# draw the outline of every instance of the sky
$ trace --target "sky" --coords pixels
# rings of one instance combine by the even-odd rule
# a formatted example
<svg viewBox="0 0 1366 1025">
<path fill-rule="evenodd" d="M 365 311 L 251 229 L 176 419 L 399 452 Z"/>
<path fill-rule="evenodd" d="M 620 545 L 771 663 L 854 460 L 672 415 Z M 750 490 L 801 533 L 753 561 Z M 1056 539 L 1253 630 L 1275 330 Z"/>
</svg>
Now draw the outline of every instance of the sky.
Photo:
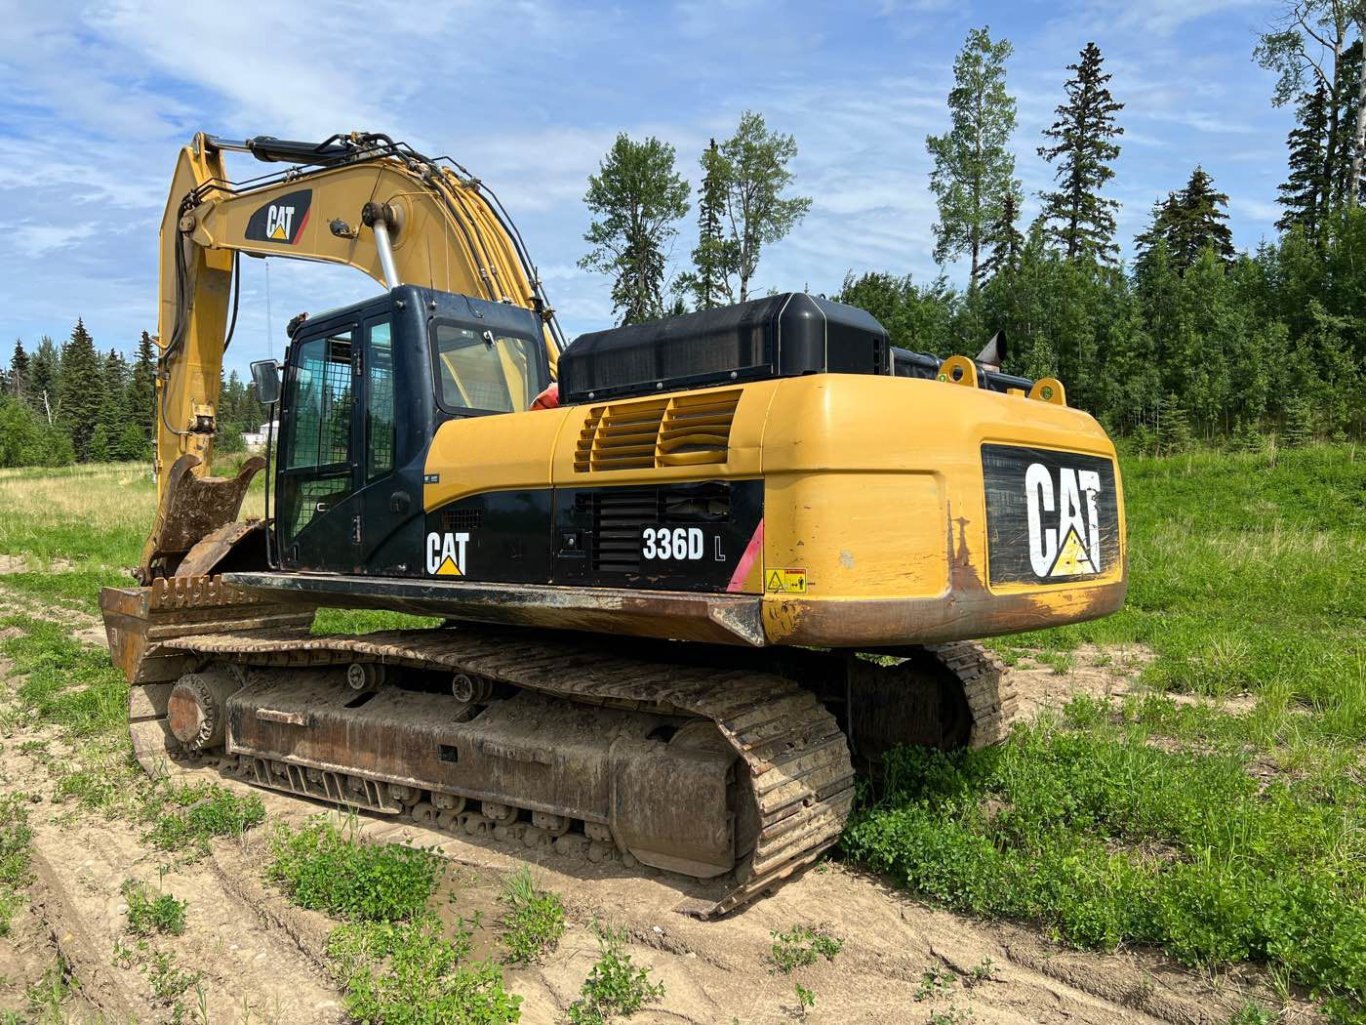
<svg viewBox="0 0 1366 1025">
<path fill-rule="evenodd" d="M 1079 50 L 1090 40 L 1101 46 L 1125 133 L 1108 194 L 1122 203 L 1118 234 L 1126 252 L 1159 198 L 1182 186 L 1198 162 L 1230 198 L 1228 211 L 1236 245 L 1250 248 L 1273 235 L 1291 113 L 1269 103 L 1274 79 L 1251 59 L 1255 39 L 1279 14 L 1275 0 L 1105 0 L 989 3 L 971 0 L 879 0 L 833 3 L 726 0 L 599 4 L 540 0 L 363 0 L 305 4 L 289 0 L 46 2 L 0 0 L 5 59 L 0 69 L 0 333 L 5 361 L 16 337 L 31 348 L 45 333 L 61 341 L 81 316 L 100 347 L 132 351 L 141 330 L 156 331 L 157 235 L 177 150 L 200 129 L 229 139 L 260 135 L 312 140 L 351 130 L 382 131 L 432 156 L 451 155 L 495 189 L 520 228 L 568 337 L 612 324 L 608 279 L 578 268 L 589 218 L 581 197 L 616 134 L 654 135 L 676 147 L 680 172 L 696 184 L 699 154 L 710 138 L 728 137 L 747 108 L 798 141 L 795 190 L 814 199 L 809 215 L 786 239 L 764 251 L 756 290 L 835 292 L 848 272 L 884 271 L 932 281 L 934 208 L 924 137 L 945 131 L 952 62 L 970 28 L 985 25 L 1014 44 L 1006 80 L 1019 105 L 1013 146 L 1031 220 L 1053 171 L 1036 153 Z M 287 319 L 373 296 L 379 287 L 354 270 L 276 259 L 244 260 L 240 317 L 228 364 L 241 371 L 251 359 L 281 355 Z M 672 244 L 671 269 L 685 268 L 696 237 L 692 212 Z M 239 179 L 277 169 L 240 156 L 228 168 Z M 950 265 L 949 280 L 962 282 L 966 268 Z"/>
</svg>

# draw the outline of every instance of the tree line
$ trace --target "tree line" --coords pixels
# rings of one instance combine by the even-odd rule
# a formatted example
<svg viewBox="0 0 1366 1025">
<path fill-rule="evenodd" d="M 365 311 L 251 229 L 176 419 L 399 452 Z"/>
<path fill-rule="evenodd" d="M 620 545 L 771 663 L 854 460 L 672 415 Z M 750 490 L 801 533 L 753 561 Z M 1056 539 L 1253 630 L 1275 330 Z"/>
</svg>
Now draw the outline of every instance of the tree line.
<svg viewBox="0 0 1366 1025">
<path fill-rule="evenodd" d="M 16 341 L 7 370 L 0 371 L 0 467 L 67 464 L 78 462 L 148 460 L 152 456 L 156 418 L 155 385 L 157 365 L 155 345 L 147 332 L 142 333 L 131 362 L 115 349 L 100 353 L 82 319 L 78 319 L 68 339 L 59 345 L 46 335 L 30 353 L 21 340 Z M 241 431 L 253 428 L 265 420 L 265 410 L 234 370 L 224 382 L 219 407 L 219 451 L 241 450 Z"/>
<path fill-rule="evenodd" d="M 1228 199 L 1201 163 L 1154 204 L 1127 264 L 1120 261 L 1116 199 L 1106 194 L 1122 144 L 1124 103 L 1112 94 L 1101 48 L 1088 42 L 1067 70 L 1054 122 L 1043 130 L 1036 153 L 1054 169 L 1053 185 L 1038 195 L 1039 215 L 1022 225 L 1023 188 L 1015 173 L 1016 105 L 1006 78 L 1012 45 L 984 28 L 970 30 L 954 62 L 946 131 L 925 140 L 932 163 L 928 185 L 937 202 L 934 254 L 941 273 L 923 283 L 893 269 L 846 276 L 832 297 L 867 309 L 886 326 L 895 345 L 938 355 L 974 351 L 997 329 L 1009 338 L 1008 372 L 1061 378 L 1071 401 L 1141 448 L 1173 451 L 1198 438 L 1254 446 L 1270 431 L 1288 443 L 1366 434 L 1366 212 L 1361 209 L 1366 138 L 1366 80 L 1361 49 L 1366 6 L 1344 0 L 1284 0 L 1280 20 L 1255 40 L 1251 57 L 1275 75 L 1271 103 L 1294 108 L 1276 236 L 1249 252 L 1236 252 L 1228 225 Z M 670 275 L 670 256 L 694 197 L 669 142 L 620 134 L 587 183 L 588 248 L 579 265 L 609 276 L 615 313 L 622 325 L 748 300 L 762 255 L 801 222 L 814 200 L 795 193 L 795 138 L 770 127 L 761 113 L 745 111 L 732 135 L 698 153 L 695 242 L 683 271 Z M 0 466 L 148 457 L 154 435 L 155 346 L 145 332 L 131 362 L 113 350 L 101 355 L 81 321 L 61 346 L 45 337 L 31 353 L 17 342 L 8 371 L 0 375 Z M 241 431 L 265 421 L 265 411 L 233 372 L 224 383 L 219 412 L 219 449 L 239 447 Z M 966 284 L 951 285 L 945 268 L 965 260 Z"/>
<path fill-rule="evenodd" d="M 1257 38 L 1252 57 L 1277 75 L 1271 102 L 1295 105 L 1296 123 L 1287 140 L 1288 175 L 1279 192 L 1278 236 L 1249 252 L 1236 252 L 1227 222 L 1228 197 L 1198 162 L 1184 183 L 1158 199 L 1134 243 L 1131 264 L 1120 263 L 1116 199 L 1106 195 L 1122 145 L 1124 104 L 1112 95 L 1101 49 L 1092 41 L 1068 67 L 1055 120 L 1044 131 L 1036 153 L 1054 169 L 1054 185 L 1037 196 L 1041 212 L 1028 226 L 1021 223 L 1024 192 L 1015 172 L 1016 105 L 1005 76 L 1013 46 L 984 27 L 970 31 L 954 64 L 946 131 L 925 140 L 932 163 L 928 184 L 937 201 L 934 257 L 942 273 L 926 283 L 892 271 L 848 275 L 832 297 L 864 308 L 885 324 L 895 345 L 935 354 L 972 353 L 996 330 L 1004 330 L 1011 345 L 1006 370 L 1032 377 L 1057 376 L 1078 405 L 1142 448 L 1173 450 L 1197 438 L 1254 446 L 1270 431 L 1291 444 L 1366 433 L 1366 214 L 1359 210 L 1366 137 L 1366 79 L 1362 74 L 1362 31 L 1366 8 L 1332 0 L 1296 0 L 1285 5 L 1280 22 Z M 668 253 L 690 208 L 688 184 L 675 167 L 676 150 L 653 136 L 637 141 L 621 134 L 588 182 L 589 250 L 580 265 L 610 275 L 614 308 L 622 324 L 748 299 L 761 251 L 788 234 L 809 209 L 812 199 L 792 194 L 794 137 L 770 130 L 761 114 L 745 112 L 733 137 L 701 153 L 696 244 L 688 267 L 669 281 Z M 966 263 L 966 285 L 952 286 L 943 270 L 960 259 Z"/>
</svg>

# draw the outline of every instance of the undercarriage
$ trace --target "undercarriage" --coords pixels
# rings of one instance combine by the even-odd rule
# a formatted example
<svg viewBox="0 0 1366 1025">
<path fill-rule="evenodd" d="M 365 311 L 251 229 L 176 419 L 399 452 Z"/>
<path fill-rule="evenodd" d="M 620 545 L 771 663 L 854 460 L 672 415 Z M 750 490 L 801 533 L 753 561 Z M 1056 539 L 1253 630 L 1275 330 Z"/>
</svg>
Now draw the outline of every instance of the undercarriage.
<svg viewBox="0 0 1366 1025">
<path fill-rule="evenodd" d="M 311 610 L 271 605 L 211 578 L 178 579 L 110 594 L 105 601 L 112 648 L 131 675 L 130 727 L 138 760 L 155 774 L 171 759 L 216 759 L 221 768 L 251 783 L 338 805 L 587 860 L 653 868 L 712 883 L 708 899 L 692 899 L 682 910 L 705 916 L 726 913 L 808 864 L 836 842 L 853 805 L 855 766 L 875 769 L 883 750 L 907 742 L 947 748 L 996 742 L 1010 713 L 999 663 L 971 641 L 866 654 L 779 649 L 756 650 L 622 640 L 467 624 L 356 636 L 310 636 Z"/>
</svg>

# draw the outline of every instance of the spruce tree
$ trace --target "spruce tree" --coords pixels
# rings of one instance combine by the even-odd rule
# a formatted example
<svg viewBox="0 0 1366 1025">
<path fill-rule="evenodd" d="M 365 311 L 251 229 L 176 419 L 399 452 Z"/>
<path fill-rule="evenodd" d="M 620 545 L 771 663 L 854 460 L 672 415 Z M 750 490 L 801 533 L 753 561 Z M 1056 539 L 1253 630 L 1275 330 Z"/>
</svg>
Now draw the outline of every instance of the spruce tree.
<svg viewBox="0 0 1366 1025">
<path fill-rule="evenodd" d="M 1337 207 L 1359 205 L 1362 195 L 1362 184 L 1360 180 L 1360 141 L 1357 131 L 1363 81 L 1363 48 L 1361 39 L 1357 39 L 1343 53 L 1341 61 L 1340 139 L 1331 173 Z M 1353 195 L 1353 182 L 1357 184 Z"/>
<path fill-rule="evenodd" d="M 1325 211 L 1329 191 L 1324 166 L 1328 112 L 1326 91 L 1320 83 L 1313 92 L 1302 94 L 1297 111 L 1297 125 L 1287 136 L 1289 173 L 1286 182 L 1278 187 L 1279 197 L 1277 202 L 1285 208 L 1285 213 L 1275 225 L 1278 230 L 1285 231 L 1296 225 L 1302 227 L 1307 237 L 1317 239 L 1322 216 Z"/>
<path fill-rule="evenodd" d="M 10 363 L 10 369 L 7 382 L 7 392 L 17 399 L 22 400 L 26 397 L 30 375 L 30 359 L 24 348 L 21 340 L 16 340 L 15 347 Z"/>
<path fill-rule="evenodd" d="M 694 309 L 704 310 L 734 302 L 734 293 L 729 280 L 737 270 L 736 245 L 725 229 L 726 205 L 732 168 L 713 138 L 699 160 L 703 174 L 698 200 L 698 245 L 692 252 L 693 270 L 680 276 L 677 291 L 691 295 Z"/>
<path fill-rule="evenodd" d="M 1069 259 L 1084 257 L 1104 262 L 1114 261 L 1118 248 L 1114 243 L 1116 200 L 1099 196 L 1100 190 L 1115 175 L 1110 165 L 1121 149 L 1113 140 L 1124 132 L 1115 122 L 1115 116 L 1125 105 L 1114 100 L 1107 86 L 1112 76 L 1102 71 L 1103 56 L 1097 45 L 1091 41 L 1080 53 L 1080 63 L 1067 65 L 1073 76 L 1065 85 L 1068 101 L 1056 108 L 1057 121 L 1043 132 L 1054 144 L 1039 147 L 1038 154 L 1049 162 L 1059 161 L 1055 176 L 1059 189 L 1042 194 L 1044 218 L 1050 239 L 1057 243 Z"/>
<path fill-rule="evenodd" d="M 103 386 L 97 428 L 104 445 L 103 452 L 92 453 L 92 458 L 110 460 L 124 458 L 119 445 L 124 425 L 128 421 L 127 394 L 129 372 L 127 362 L 117 350 L 111 349 L 103 360 Z"/>
<path fill-rule="evenodd" d="M 983 244 L 987 254 L 980 265 L 983 281 L 989 281 L 1002 272 L 1012 272 L 1018 269 L 1025 239 L 1017 227 L 1018 213 L 1015 195 L 1008 193 L 1001 202 L 1001 215 L 989 227 Z"/>
<path fill-rule="evenodd" d="M 1179 264 L 1186 267 L 1192 266 L 1206 247 L 1212 248 L 1217 256 L 1224 261 L 1231 261 L 1235 254 L 1230 230 L 1226 224 L 1227 214 L 1220 209 L 1228 205 L 1228 195 L 1215 191 L 1211 176 L 1198 164 L 1184 189 L 1177 194 L 1179 214 L 1172 237 L 1173 253 Z"/>
<path fill-rule="evenodd" d="M 50 427 L 56 423 L 59 403 L 60 367 L 60 352 L 52 339 L 45 334 L 30 359 L 30 374 L 28 400 L 31 406 Z"/>
<path fill-rule="evenodd" d="M 78 319 L 70 338 L 61 349 L 58 422 L 71 437 L 78 461 L 88 461 L 91 457 L 91 442 L 99 422 L 104 390 L 102 362 L 95 349 L 93 341 L 82 320 Z"/>
<path fill-rule="evenodd" d="M 127 403 L 128 415 L 138 426 L 144 438 L 149 441 L 155 436 L 155 390 L 156 356 L 154 345 L 148 333 L 142 331 L 130 377 Z"/>
<path fill-rule="evenodd" d="M 939 264 L 966 254 L 970 259 L 970 283 L 979 284 L 982 276 L 981 257 L 989 227 L 1000 220 L 1005 196 L 1011 195 L 1019 202 L 1021 191 L 1009 142 L 1016 120 L 1016 102 L 1005 89 L 1005 62 L 1014 50 L 1008 41 L 993 42 L 986 27 L 971 30 L 954 64 L 954 85 L 948 98 L 952 126 L 946 134 L 927 137 L 926 146 L 934 162 L 930 186 L 936 196 L 940 217 L 934 228 L 936 243 L 934 257 Z"/>
<path fill-rule="evenodd" d="M 1234 256 L 1231 232 L 1226 223 L 1228 215 L 1219 208 L 1227 206 L 1228 196 L 1215 190 L 1210 176 L 1198 164 L 1184 188 L 1154 205 L 1152 222 L 1148 229 L 1136 236 L 1135 245 L 1138 252 L 1138 269 L 1142 267 L 1158 240 L 1164 242 L 1172 263 L 1182 271 L 1192 267 L 1206 247 L 1211 248 L 1221 261 L 1230 262 Z"/>
</svg>

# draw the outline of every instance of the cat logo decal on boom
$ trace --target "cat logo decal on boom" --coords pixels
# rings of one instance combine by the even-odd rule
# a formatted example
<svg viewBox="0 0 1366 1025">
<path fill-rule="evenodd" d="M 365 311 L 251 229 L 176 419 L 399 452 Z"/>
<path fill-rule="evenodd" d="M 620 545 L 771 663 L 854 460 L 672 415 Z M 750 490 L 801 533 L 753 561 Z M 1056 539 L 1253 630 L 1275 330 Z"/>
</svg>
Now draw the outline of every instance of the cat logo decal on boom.
<svg viewBox="0 0 1366 1025">
<path fill-rule="evenodd" d="M 311 205 L 312 189 L 304 189 L 287 194 L 257 209 L 250 217 L 245 234 L 246 239 L 289 245 L 297 245 L 308 222 Z"/>
<path fill-rule="evenodd" d="M 456 576 L 464 576 L 466 572 L 466 552 L 470 536 L 469 532 L 433 532 L 426 535 L 426 570 L 429 575 Z"/>
</svg>

